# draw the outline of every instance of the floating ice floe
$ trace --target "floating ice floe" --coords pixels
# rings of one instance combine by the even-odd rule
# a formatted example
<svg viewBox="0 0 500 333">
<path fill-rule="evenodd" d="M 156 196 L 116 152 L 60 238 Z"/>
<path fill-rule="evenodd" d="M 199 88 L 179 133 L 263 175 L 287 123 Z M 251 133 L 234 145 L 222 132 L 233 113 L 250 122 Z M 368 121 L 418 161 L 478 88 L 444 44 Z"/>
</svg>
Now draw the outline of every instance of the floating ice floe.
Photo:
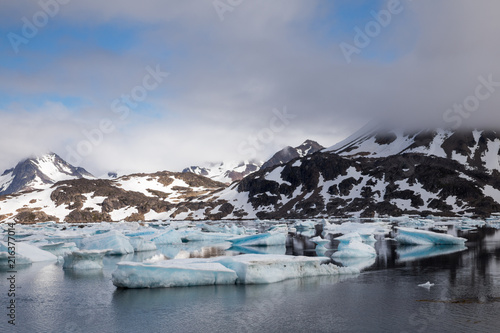
<svg viewBox="0 0 500 333">
<path fill-rule="evenodd" d="M 301 222 L 296 222 L 294 225 L 294 227 L 298 230 L 315 229 L 315 227 L 317 223 L 313 221 L 299 221 Z"/>
<path fill-rule="evenodd" d="M 97 270 L 103 268 L 103 257 L 111 250 L 82 250 L 80 251 L 74 251 L 65 255 L 64 260 L 63 269 L 83 270 Z"/>
<path fill-rule="evenodd" d="M 23 257 L 27 259 L 33 263 L 38 262 L 53 261 L 57 261 L 57 256 L 47 251 L 45 251 L 33 245 L 23 242 L 17 242 L 15 246 L 16 260 L 17 265 L 17 258 Z M 9 252 L 7 243 L 3 242 L 0 242 L 0 252 Z"/>
<path fill-rule="evenodd" d="M 282 245 L 286 245 L 286 235 L 279 233 L 262 233 L 262 234 L 243 236 L 234 238 L 226 239 L 234 245 L 241 246 L 269 246 Z"/>
<path fill-rule="evenodd" d="M 316 248 L 322 248 L 326 249 L 325 245 L 330 243 L 330 240 L 321 238 L 322 237 L 318 236 L 313 238 L 312 238 L 309 240 L 313 242 L 318 245 L 317 246 Z"/>
<path fill-rule="evenodd" d="M 60 243 L 56 243 L 40 245 L 39 248 L 45 251 L 47 251 L 59 257 L 59 256 L 63 256 L 68 253 L 70 253 L 73 251 L 78 250 L 75 243 L 71 242 L 71 243 L 58 242 Z"/>
<path fill-rule="evenodd" d="M 362 238 L 360 234 L 356 232 L 352 232 L 343 235 L 336 238 L 334 239 L 340 241 L 342 245 L 342 243 L 347 244 L 351 241 L 353 240 L 355 241 L 362 242 L 363 239 Z"/>
<path fill-rule="evenodd" d="M 324 259 L 313 257 L 298 257 L 282 255 L 270 255 L 249 254 L 231 257 L 219 257 L 207 259 L 185 259 L 167 260 L 151 263 L 120 262 L 112 276 L 113 284 L 118 287 L 135 288 L 147 288 L 226 284 L 263 284 L 272 283 L 294 278 L 328 275 L 357 274 L 359 270 L 352 268 L 342 268 L 332 264 L 322 264 Z"/>
<path fill-rule="evenodd" d="M 465 238 L 456 237 L 451 235 L 433 232 L 431 231 L 420 230 L 409 228 L 397 227 L 398 233 L 395 238 L 400 244 L 415 245 L 433 245 L 431 244 L 440 245 L 462 245 L 466 242 Z"/>
<path fill-rule="evenodd" d="M 118 231 L 113 230 L 103 234 L 95 235 L 91 237 L 87 238 L 82 241 L 82 245 L 83 249 L 88 250 L 111 250 L 106 254 L 113 255 L 121 255 L 135 252 L 134 249 L 128 238 Z"/>
<path fill-rule="evenodd" d="M 356 239 L 353 239 L 348 242 L 349 243 L 341 242 L 338 247 L 338 250 L 332 254 L 332 258 L 349 258 L 370 257 L 376 257 L 376 250 L 372 246 L 365 244 L 360 241 Z"/>
<path fill-rule="evenodd" d="M 237 283 L 244 284 L 265 284 L 278 282 L 288 279 L 328 275 L 353 274 L 360 273 L 357 269 L 342 268 L 330 263 L 324 264 L 325 258 L 299 256 L 246 254 L 248 255 L 244 255 L 231 257 L 220 257 L 216 260 L 237 273 L 238 277 Z"/>
<path fill-rule="evenodd" d="M 151 238 L 151 242 L 152 241 L 157 245 L 177 244 L 181 244 L 182 243 L 182 239 L 181 238 L 182 235 L 179 231 L 175 230 L 169 230 L 157 236 Z"/>
<path fill-rule="evenodd" d="M 433 257 L 442 255 L 446 255 L 454 253 L 463 251 L 467 249 L 467 247 L 463 245 L 410 245 L 408 246 L 401 246 L 396 249 L 396 252 L 398 256 L 398 262 L 410 261 Z"/>
<path fill-rule="evenodd" d="M 429 289 L 433 286 L 434 286 L 434 283 L 430 283 L 429 281 L 423 284 L 419 284 L 418 287 L 421 287 Z"/>
<path fill-rule="evenodd" d="M 0 268 L 8 268 L 6 269 L 12 268 L 12 264 L 14 267 L 22 265 L 29 265 L 33 262 L 30 259 L 18 254 L 14 256 L 11 255 L 7 252 L 0 252 Z"/>
<path fill-rule="evenodd" d="M 201 259 L 177 259 L 146 263 L 122 262 L 118 263 L 117 268 L 112 274 L 112 280 L 114 285 L 118 287 L 131 288 L 145 288 L 176 287 L 206 285 L 234 284 L 237 278 L 236 273 L 219 263 L 211 262 Z"/>
<path fill-rule="evenodd" d="M 133 246 L 134 252 L 136 252 L 153 251 L 157 249 L 157 247 L 155 243 L 151 241 L 149 241 L 145 239 L 141 236 L 137 236 L 135 237 L 130 237 L 129 240 L 132 246 Z"/>
</svg>

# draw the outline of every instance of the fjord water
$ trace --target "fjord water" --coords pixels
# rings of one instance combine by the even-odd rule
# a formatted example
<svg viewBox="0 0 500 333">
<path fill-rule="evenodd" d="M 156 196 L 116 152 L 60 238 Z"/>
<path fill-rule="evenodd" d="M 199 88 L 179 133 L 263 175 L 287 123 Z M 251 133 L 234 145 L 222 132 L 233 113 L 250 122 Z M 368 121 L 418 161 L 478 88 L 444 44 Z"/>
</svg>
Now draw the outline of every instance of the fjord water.
<svg viewBox="0 0 500 333">
<path fill-rule="evenodd" d="M 481 228 L 476 230 L 458 235 L 467 238 L 466 248 L 437 247 L 402 247 L 380 237 L 375 245 L 378 255 L 375 260 L 358 260 L 357 265 L 368 266 L 358 275 L 297 279 L 266 285 L 243 285 L 153 289 L 117 289 L 111 282 L 111 275 L 117 262 L 124 260 L 140 261 L 156 253 L 142 253 L 120 257 L 106 257 L 104 270 L 97 273 L 76 273 L 62 269 L 62 264 L 34 264 L 18 271 L 16 284 L 18 289 L 16 326 L 14 331 L 5 318 L 0 323 L 0 332 L 497 332 L 500 321 L 500 230 Z M 289 254 L 316 255 L 313 244 L 306 237 L 299 235 L 289 239 L 287 248 L 271 250 Z M 189 243 L 184 248 L 193 255 L 213 256 L 225 253 L 224 247 L 212 246 L 197 251 L 187 247 Z M 428 281 L 435 284 L 430 289 L 417 286 Z M 1 281 L 6 281 L 7 273 L 0 272 Z M 7 295 L 1 294 L 3 309 Z M 172 251 L 166 248 L 160 251 Z"/>
</svg>

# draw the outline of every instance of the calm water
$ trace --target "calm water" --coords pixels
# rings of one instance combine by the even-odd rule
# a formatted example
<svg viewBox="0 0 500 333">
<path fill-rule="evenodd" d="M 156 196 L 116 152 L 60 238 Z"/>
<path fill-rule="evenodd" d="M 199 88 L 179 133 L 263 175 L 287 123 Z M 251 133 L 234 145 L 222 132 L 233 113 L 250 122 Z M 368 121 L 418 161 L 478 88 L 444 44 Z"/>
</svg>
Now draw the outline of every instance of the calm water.
<svg viewBox="0 0 500 333">
<path fill-rule="evenodd" d="M 267 285 L 229 286 L 209 286 L 182 288 L 127 290 L 114 288 L 110 279 L 116 263 L 122 260 L 140 260 L 152 256 L 155 252 L 125 257 L 106 257 L 104 270 L 97 274 L 77 274 L 63 270 L 61 264 L 35 264 L 19 271 L 17 275 L 17 323 L 15 331 L 7 323 L 5 309 L 0 322 L 0 332 L 498 332 L 500 325 L 500 231 L 492 229 L 481 229 L 461 235 L 469 239 L 466 250 L 448 254 L 450 248 L 399 248 L 392 242 L 381 239 L 375 244 L 379 255 L 376 260 L 353 263 L 361 266 L 369 266 L 359 275 L 353 276 L 298 279 Z M 271 249 L 276 253 L 315 255 L 314 246 L 303 235 L 289 239 L 287 248 Z M 193 256 L 208 256 L 237 253 L 225 251 L 224 246 L 202 248 L 202 243 L 182 247 Z M 6 272 L 0 272 L 2 309 L 6 304 Z M 170 255 L 181 249 L 169 247 L 160 250 Z M 428 289 L 416 286 L 429 281 L 436 284 Z"/>
</svg>

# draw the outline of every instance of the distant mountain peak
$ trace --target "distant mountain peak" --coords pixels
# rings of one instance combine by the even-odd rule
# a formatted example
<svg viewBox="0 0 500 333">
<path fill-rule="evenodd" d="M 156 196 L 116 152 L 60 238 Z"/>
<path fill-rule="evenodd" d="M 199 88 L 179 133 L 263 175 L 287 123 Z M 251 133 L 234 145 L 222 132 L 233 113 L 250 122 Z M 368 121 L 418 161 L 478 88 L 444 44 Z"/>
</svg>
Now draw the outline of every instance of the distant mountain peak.
<svg viewBox="0 0 500 333">
<path fill-rule="evenodd" d="M 312 154 L 325 148 L 315 141 L 308 139 L 300 145 L 296 147 L 287 146 L 273 155 L 270 159 L 263 164 L 261 168 L 269 168 L 278 165 L 285 164 L 295 158 L 303 157 L 307 155 Z"/>
<path fill-rule="evenodd" d="M 49 184 L 53 184 L 59 181 L 81 178 L 94 178 L 91 174 L 84 169 L 79 167 L 75 167 L 66 162 L 55 153 L 51 152 L 41 155 L 29 157 L 21 161 L 13 168 L 6 170 L 0 177 L 0 195 L 5 195 L 27 190 L 39 189 Z"/>
<path fill-rule="evenodd" d="M 182 173 L 193 173 L 199 175 L 204 176 L 216 181 L 227 184 L 239 180 L 248 175 L 259 170 L 262 162 L 256 161 L 224 161 L 226 162 L 209 163 L 205 166 L 191 166 L 182 170 Z"/>
</svg>

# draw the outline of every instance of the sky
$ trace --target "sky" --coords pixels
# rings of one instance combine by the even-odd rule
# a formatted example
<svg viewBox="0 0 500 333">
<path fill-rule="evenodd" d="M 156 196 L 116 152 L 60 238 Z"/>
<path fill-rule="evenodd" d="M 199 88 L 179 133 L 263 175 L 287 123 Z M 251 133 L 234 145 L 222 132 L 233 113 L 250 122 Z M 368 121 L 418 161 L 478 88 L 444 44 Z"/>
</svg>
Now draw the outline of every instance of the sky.
<svg viewBox="0 0 500 333">
<path fill-rule="evenodd" d="M 499 124 L 500 84 L 499 2 L 495 0 L 271 0 L 140 0 L 60 0 L 20 1 L 0 0 L 0 172 L 28 156 L 53 151 L 71 163 L 85 168 L 96 176 L 115 170 L 121 173 L 152 172 L 162 170 L 179 171 L 188 166 L 227 160 L 265 160 L 284 146 L 296 146 L 309 138 L 325 146 L 331 146 L 372 120 L 396 127 L 494 127 Z"/>
</svg>

